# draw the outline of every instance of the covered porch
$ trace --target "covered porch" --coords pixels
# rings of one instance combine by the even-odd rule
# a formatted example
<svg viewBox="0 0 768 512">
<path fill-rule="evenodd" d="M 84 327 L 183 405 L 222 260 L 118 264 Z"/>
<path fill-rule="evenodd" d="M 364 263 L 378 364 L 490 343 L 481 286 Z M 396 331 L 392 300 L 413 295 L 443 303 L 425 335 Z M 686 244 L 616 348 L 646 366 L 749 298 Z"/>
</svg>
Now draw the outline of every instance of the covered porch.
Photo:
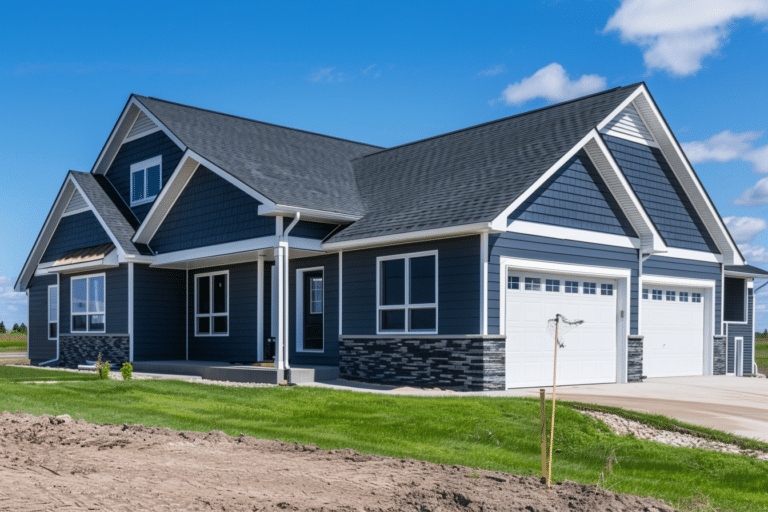
<svg viewBox="0 0 768 512">
<path fill-rule="evenodd" d="M 134 371 L 143 373 L 198 376 L 207 380 L 213 380 L 248 383 L 273 384 L 279 384 L 283 379 L 293 384 L 304 384 L 337 380 L 339 376 L 339 366 L 317 366 L 295 365 L 289 369 L 281 371 L 274 367 L 264 367 L 240 364 L 232 364 L 227 362 L 205 361 L 175 360 L 173 361 L 134 361 Z"/>
</svg>

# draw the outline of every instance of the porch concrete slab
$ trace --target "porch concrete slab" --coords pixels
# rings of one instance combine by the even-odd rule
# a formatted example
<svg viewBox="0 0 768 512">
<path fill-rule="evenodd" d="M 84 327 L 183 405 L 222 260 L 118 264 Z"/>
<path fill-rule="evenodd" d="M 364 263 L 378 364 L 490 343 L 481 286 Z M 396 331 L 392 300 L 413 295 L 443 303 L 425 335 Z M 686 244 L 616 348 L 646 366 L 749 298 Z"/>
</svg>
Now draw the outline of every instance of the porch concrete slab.
<svg viewBox="0 0 768 512">
<path fill-rule="evenodd" d="M 196 376 L 203 379 L 246 383 L 277 384 L 284 378 L 284 373 L 272 367 L 258 367 L 247 365 L 231 364 L 227 362 L 175 360 L 176 361 L 137 361 L 133 363 L 134 371 L 146 373 L 153 373 L 192 376 Z M 290 382 L 300 384 L 307 384 L 323 380 L 330 380 L 338 378 L 339 372 L 338 367 L 326 366 L 293 366 L 290 371 Z"/>
</svg>

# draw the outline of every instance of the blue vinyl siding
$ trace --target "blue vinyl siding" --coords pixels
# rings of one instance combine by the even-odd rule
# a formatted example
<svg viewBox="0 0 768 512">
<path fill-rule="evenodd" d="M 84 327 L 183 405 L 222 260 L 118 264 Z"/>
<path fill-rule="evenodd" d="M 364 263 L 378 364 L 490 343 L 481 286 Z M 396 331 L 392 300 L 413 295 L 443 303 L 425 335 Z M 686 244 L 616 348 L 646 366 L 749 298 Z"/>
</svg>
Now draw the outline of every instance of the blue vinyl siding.
<svg viewBox="0 0 768 512">
<path fill-rule="evenodd" d="M 724 277 L 724 296 L 723 300 L 724 316 L 724 321 L 729 322 L 743 322 L 745 318 L 745 302 L 746 284 L 744 279 Z"/>
<path fill-rule="evenodd" d="M 41 259 L 41 263 L 53 262 L 67 252 L 72 250 L 96 246 L 112 242 L 92 211 L 85 212 L 61 218 L 57 227 Z"/>
<path fill-rule="evenodd" d="M 643 275 L 658 275 L 662 276 L 708 280 L 715 280 L 715 335 L 719 335 L 721 331 L 722 307 L 722 282 L 721 278 L 722 274 L 720 263 L 705 262 L 658 256 L 652 256 L 643 263 Z"/>
<path fill-rule="evenodd" d="M 29 315 L 28 340 L 29 358 L 33 363 L 37 363 L 51 360 L 56 357 L 56 340 L 48 340 L 48 285 L 57 285 L 57 279 L 55 275 L 47 275 L 45 276 L 34 276 L 28 284 L 29 294 Z"/>
<path fill-rule="evenodd" d="M 60 333 L 65 334 L 70 334 L 71 322 L 70 291 L 70 282 L 72 278 L 94 274 L 104 274 L 106 291 L 105 295 L 106 307 L 106 334 L 128 334 L 128 276 L 127 263 L 119 267 L 103 270 L 98 270 L 74 274 L 62 274 L 60 282 Z"/>
<path fill-rule="evenodd" d="M 206 168 L 200 166 L 180 195 L 150 243 L 150 247 L 159 254 L 267 236 L 275 235 L 275 218 L 258 216 L 258 201 Z"/>
<path fill-rule="evenodd" d="M 186 359 L 186 322 L 185 271 L 181 270 L 161 269 L 151 268 L 147 265 L 134 265 L 134 361 Z"/>
<path fill-rule="evenodd" d="M 332 224 L 320 223 L 300 220 L 292 230 L 289 235 L 291 237 L 300 237 L 321 240 L 325 239 L 338 225 Z M 286 218 L 285 222 L 290 222 L 290 220 Z"/>
<path fill-rule="evenodd" d="M 289 308 L 290 328 L 289 333 L 290 363 L 297 364 L 338 365 L 339 350 L 338 335 L 338 254 L 332 254 L 324 256 L 291 260 L 289 268 Z M 297 352 L 296 331 L 297 327 L 296 278 L 297 269 L 323 267 L 323 292 L 324 297 L 323 312 L 323 353 L 307 353 Z M 269 292 L 268 288 L 265 293 Z"/>
<path fill-rule="evenodd" d="M 257 360 L 258 353 L 257 320 L 257 262 L 250 262 L 236 265 L 190 270 L 188 284 L 189 296 L 189 359 L 230 362 L 253 362 Z M 195 336 L 195 274 L 229 270 L 229 336 Z M 269 288 L 265 281 L 265 295 Z"/>
<path fill-rule="evenodd" d="M 510 257 L 570 264 L 630 269 L 630 334 L 636 334 L 638 329 L 637 321 L 638 315 L 638 252 L 634 249 L 617 247 L 511 233 L 489 235 L 488 315 L 488 324 L 489 334 L 500 334 L 500 257 Z"/>
<path fill-rule="evenodd" d="M 714 253 L 720 253 L 675 175 L 659 149 L 610 136 L 604 136 L 606 144 L 659 232 L 668 246 Z"/>
<path fill-rule="evenodd" d="M 123 144 L 105 175 L 114 187 L 126 205 L 130 205 L 130 165 L 161 155 L 162 157 L 162 185 L 165 185 L 175 169 L 183 153 L 181 149 L 162 131 L 159 131 Z M 152 206 L 151 202 L 130 208 L 139 220 L 143 221 Z"/>
<path fill-rule="evenodd" d="M 376 335 L 376 257 L 383 256 L 438 250 L 438 334 L 480 334 L 480 245 L 478 236 L 465 237 L 347 252 L 343 252 L 343 335 Z"/>
<path fill-rule="evenodd" d="M 748 289 L 748 314 L 747 323 L 730 323 L 726 325 L 729 344 L 728 349 L 727 369 L 728 373 L 734 373 L 735 353 L 735 337 L 743 337 L 743 370 L 744 374 L 752 373 L 752 364 L 754 344 L 753 319 L 754 301 L 753 289 Z"/>
<path fill-rule="evenodd" d="M 602 178 L 584 151 L 580 151 L 548 180 L 507 219 L 510 221 L 519 220 L 633 237 L 638 237 Z"/>
</svg>

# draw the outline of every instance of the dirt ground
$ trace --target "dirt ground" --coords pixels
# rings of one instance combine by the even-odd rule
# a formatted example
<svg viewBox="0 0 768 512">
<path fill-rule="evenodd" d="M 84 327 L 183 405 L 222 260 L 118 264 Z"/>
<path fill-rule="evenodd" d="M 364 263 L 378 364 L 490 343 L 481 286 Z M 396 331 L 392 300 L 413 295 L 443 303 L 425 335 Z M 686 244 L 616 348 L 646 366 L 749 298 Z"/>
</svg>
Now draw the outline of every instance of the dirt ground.
<svg viewBox="0 0 768 512">
<path fill-rule="evenodd" d="M 408 460 L 360 454 L 351 450 L 322 450 L 313 445 L 304 446 L 242 436 L 233 438 L 221 432 L 197 433 L 130 425 L 98 425 L 63 417 L 40 416 L 3 412 L 0 417 L 0 510 L 159 510 L 338 511 L 530 511 L 673 511 L 660 500 L 613 493 L 570 482 L 558 484 L 548 491 L 537 478 Z"/>
</svg>

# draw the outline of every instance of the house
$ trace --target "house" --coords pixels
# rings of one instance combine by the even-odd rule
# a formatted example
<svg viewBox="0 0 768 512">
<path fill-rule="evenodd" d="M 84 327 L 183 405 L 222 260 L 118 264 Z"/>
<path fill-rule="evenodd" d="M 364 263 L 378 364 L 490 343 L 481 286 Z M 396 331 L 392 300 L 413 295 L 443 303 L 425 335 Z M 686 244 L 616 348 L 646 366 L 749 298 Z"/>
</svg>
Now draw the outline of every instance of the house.
<svg viewBox="0 0 768 512">
<path fill-rule="evenodd" d="M 132 94 L 89 173 L 69 171 L 16 283 L 29 297 L 29 357 L 33 364 L 75 366 L 102 354 L 112 362 L 198 360 L 248 363 L 274 358 L 278 379 L 291 366 L 312 365 L 337 368 L 341 376 L 351 380 L 462 389 L 497 389 L 551 384 L 553 342 L 546 323 L 558 313 L 585 323 L 569 333 L 559 354 L 559 384 L 626 382 L 648 377 L 754 373 L 754 279 L 768 277 L 768 272 L 747 264 L 644 83 L 638 83 L 392 148 L 383 148 Z"/>
</svg>

